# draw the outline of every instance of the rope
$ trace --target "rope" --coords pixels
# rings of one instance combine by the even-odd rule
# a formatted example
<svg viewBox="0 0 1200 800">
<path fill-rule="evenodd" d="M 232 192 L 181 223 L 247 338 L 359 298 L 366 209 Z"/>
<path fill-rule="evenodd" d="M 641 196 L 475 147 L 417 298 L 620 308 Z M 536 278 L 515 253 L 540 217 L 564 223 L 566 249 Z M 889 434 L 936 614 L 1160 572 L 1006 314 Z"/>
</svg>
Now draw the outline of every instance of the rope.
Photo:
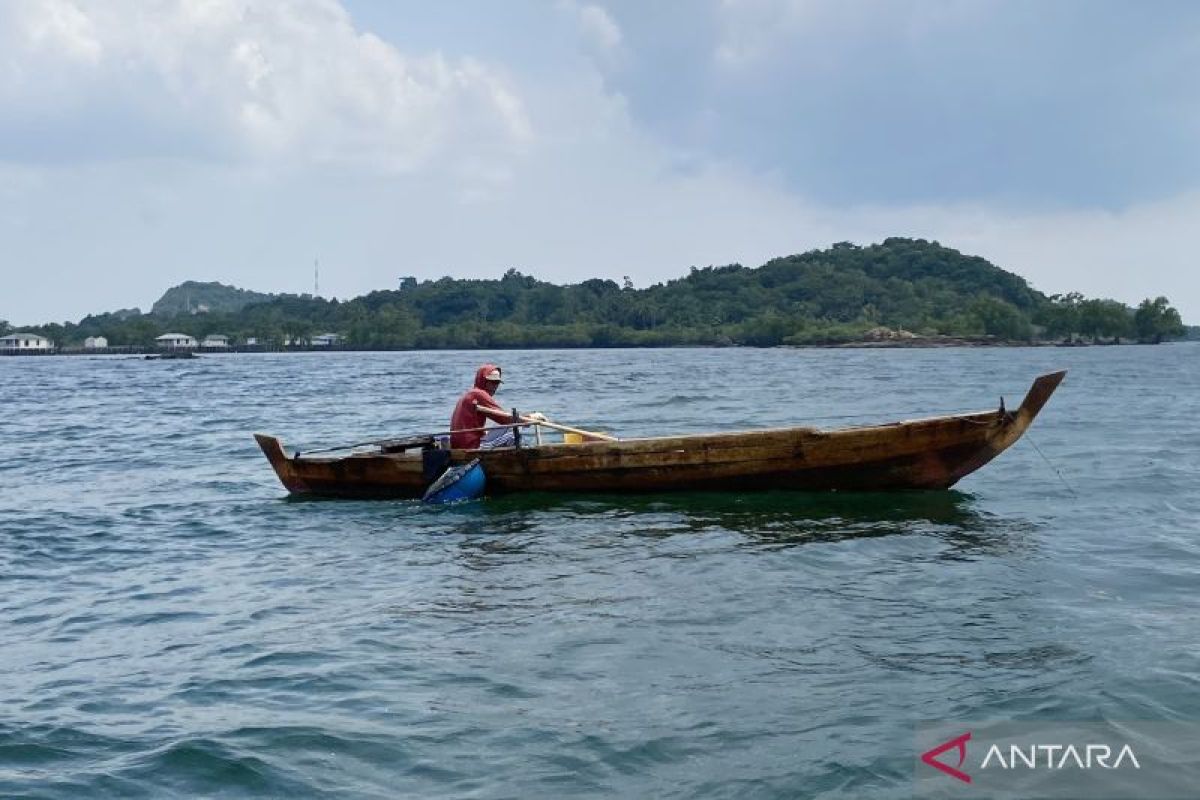
<svg viewBox="0 0 1200 800">
<path fill-rule="evenodd" d="M 1026 430 L 1024 435 L 1045 462 L 1054 472 L 1073 497 L 1078 499 L 1078 495 L 1072 487 L 1066 480 L 1060 470 L 1051 463 L 1033 438 L 1029 430 Z"/>
</svg>

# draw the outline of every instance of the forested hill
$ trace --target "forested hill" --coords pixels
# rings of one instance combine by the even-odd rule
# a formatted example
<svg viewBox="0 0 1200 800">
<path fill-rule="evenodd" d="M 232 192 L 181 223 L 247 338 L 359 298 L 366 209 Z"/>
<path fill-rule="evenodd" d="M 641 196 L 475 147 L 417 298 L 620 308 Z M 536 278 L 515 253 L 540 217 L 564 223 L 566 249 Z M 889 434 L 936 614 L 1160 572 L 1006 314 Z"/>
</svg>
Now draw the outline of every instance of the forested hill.
<svg viewBox="0 0 1200 800">
<path fill-rule="evenodd" d="M 400 278 L 399 287 L 340 302 L 307 296 L 270 296 L 236 310 L 170 315 L 154 314 L 122 319 L 109 315 L 87 317 L 76 326 L 45 326 L 37 330 L 67 345 L 91 335 L 105 335 L 111 344 L 147 344 L 166 329 L 196 335 L 225 334 L 237 342 L 252 336 L 264 344 L 303 340 L 318 333 L 338 333 L 353 347 L 428 348 L 803 344 L 851 341 L 873 335 L 963 336 L 990 336 L 1006 340 L 1076 336 L 1156 339 L 1183 334 L 1178 315 L 1163 298 L 1147 300 L 1136 311 L 1114 300 L 1088 299 L 1077 294 L 1049 297 L 1030 287 L 1025 280 L 986 261 L 928 241 L 894 238 L 866 247 L 847 243 L 773 260 L 755 269 L 734 265 L 696 269 L 678 279 L 637 290 L 627 277 L 622 284 L 598 278 L 567 286 L 545 282 L 511 269 L 498 279 L 482 280 Z"/>
<path fill-rule="evenodd" d="M 270 301 L 275 296 L 242 289 L 217 282 L 205 282 L 187 281 L 182 284 L 168 289 L 160 299 L 152 305 L 151 313 L 160 316 L 167 316 L 195 312 L 236 312 L 250 304 Z"/>
</svg>

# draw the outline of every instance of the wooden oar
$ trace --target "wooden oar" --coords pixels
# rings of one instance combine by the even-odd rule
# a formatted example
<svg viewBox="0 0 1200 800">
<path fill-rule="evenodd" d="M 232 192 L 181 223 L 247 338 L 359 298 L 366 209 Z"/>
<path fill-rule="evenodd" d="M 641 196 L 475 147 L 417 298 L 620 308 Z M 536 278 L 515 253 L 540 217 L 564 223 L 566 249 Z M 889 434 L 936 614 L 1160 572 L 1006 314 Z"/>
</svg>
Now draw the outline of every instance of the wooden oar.
<svg viewBox="0 0 1200 800">
<path fill-rule="evenodd" d="M 523 422 L 534 425 L 540 425 L 560 431 L 579 434 L 585 437 L 607 441 L 618 441 L 618 438 L 604 433 L 589 431 L 556 423 L 546 420 L 538 420 L 522 416 L 518 418 Z"/>
<path fill-rule="evenodd" d="M 517 414 L 517 418 L 521 423 L 529 425 L 540 425 L 560 431 L 579 434 L 585 437 L 608 441 L 618 441 L 618 438 L 604 433 L 589 431 L 544 420 L 537 420 Z M 476 405 L 476 409 L 496 412 L 498 409 Z M 507 416 L 512 416 L 507 412 L 499 411 Z"/>
</svg>

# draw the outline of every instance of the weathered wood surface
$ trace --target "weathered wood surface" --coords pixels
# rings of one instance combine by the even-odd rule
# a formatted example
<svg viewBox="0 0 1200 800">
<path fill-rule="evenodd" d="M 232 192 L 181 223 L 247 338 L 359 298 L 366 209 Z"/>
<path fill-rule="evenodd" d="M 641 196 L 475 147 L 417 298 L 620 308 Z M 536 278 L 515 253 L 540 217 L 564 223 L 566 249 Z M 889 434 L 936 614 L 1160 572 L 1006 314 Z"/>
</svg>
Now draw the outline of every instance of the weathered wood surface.
<svg viewBox="0 0 1200 800">
<path fill-rule="evenodd" d="M 485 470 L 489 493 L 529 491 L 564 492 L 656 492 L 678 490 L 864 490 L 945 489 L 993 459 L 1021 437 L 1066 375 L 1064 370 L 1037 378 L 1017 411 L 998 410 L 840 429 L 793 428 L 716 434 L 646 438 L 486 450 L 453 450 L 450 461 L 460 464 L 478 456 Z M 345 456 L 288 458 L 276 437 L 254 435 L 285 487 L 292 493 L 345 497 L 420 497 L 427 486 L 420 453 L 358 453 Z"/>
</svg>

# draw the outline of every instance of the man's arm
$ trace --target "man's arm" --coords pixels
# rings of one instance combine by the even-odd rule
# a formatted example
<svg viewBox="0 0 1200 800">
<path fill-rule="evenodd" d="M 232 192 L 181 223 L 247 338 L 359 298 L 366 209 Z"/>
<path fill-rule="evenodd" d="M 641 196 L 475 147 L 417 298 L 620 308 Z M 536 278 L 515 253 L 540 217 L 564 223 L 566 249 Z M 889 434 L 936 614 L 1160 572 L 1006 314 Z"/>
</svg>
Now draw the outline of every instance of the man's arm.
<svg viewBox="0 0 1200 800">
<path fill-rule="evenodd" d="M 489 419 L 498 424 L 515 424 L 519 421 L 510 414 L 495 406 L 490 406 L 479 403 L 476 403 L 475 408 Z"/>
</svg>

